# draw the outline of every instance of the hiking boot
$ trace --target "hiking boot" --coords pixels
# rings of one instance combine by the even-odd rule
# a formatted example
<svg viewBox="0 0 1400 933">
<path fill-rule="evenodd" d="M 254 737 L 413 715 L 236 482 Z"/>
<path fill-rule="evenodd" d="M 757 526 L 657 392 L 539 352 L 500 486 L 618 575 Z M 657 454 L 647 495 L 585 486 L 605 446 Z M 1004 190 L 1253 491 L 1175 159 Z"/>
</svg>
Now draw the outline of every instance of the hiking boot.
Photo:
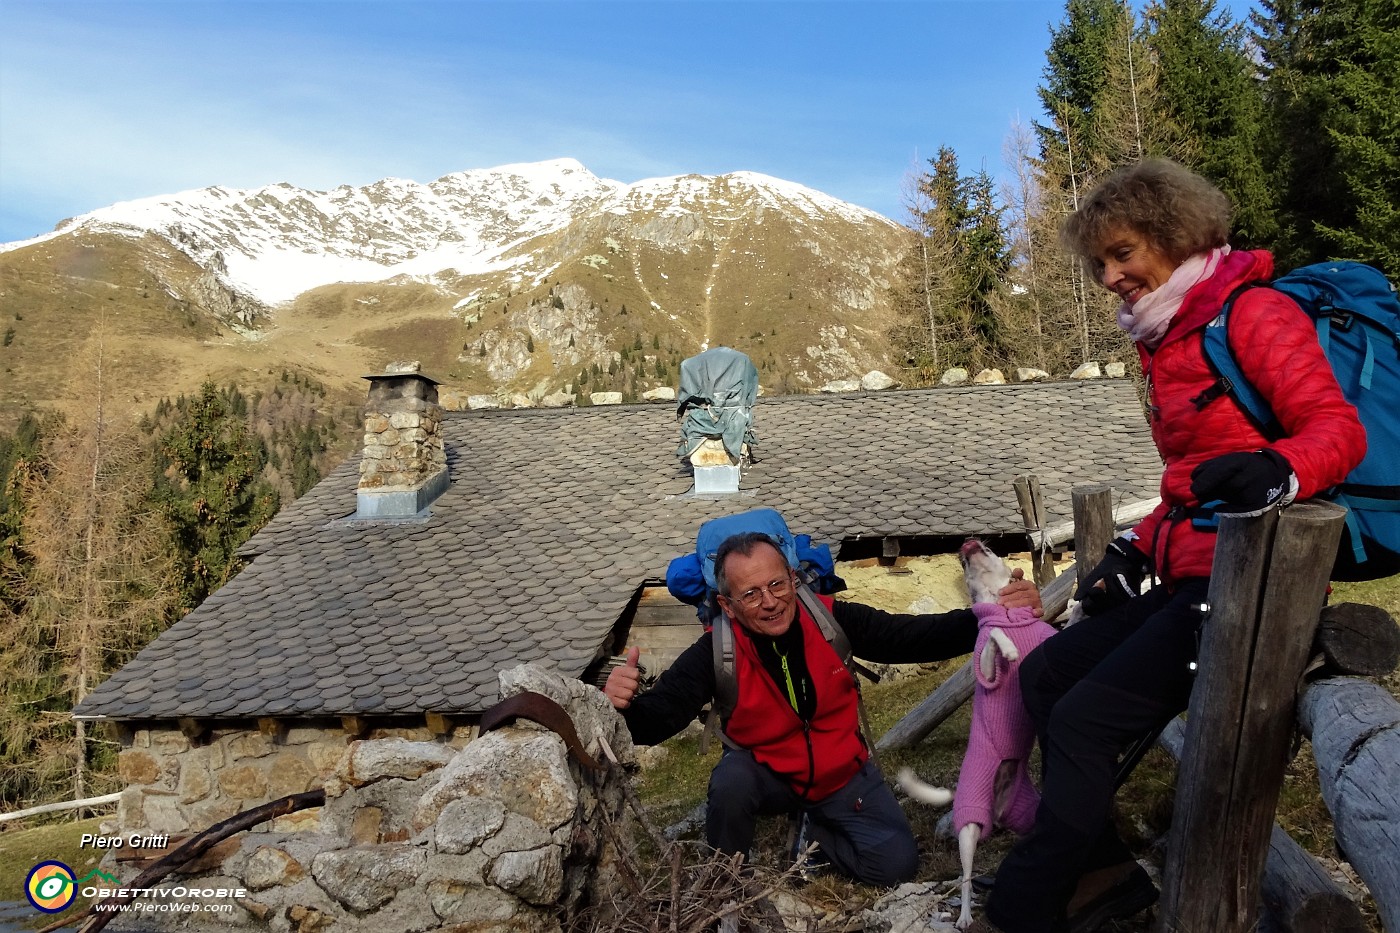
<svg viewBox="0 0 1400 933">
<path fill-rule="evenodd" d="M 1067 930 L 1071 933 L 1091 933 L 1110 921 L 1128 918 L 1149 907 L 1157 901 L 1159 893 L 1145 870 L 1136 861 L 1091 872 L 1083 877 L 1068 907 Z"/>
</svg>

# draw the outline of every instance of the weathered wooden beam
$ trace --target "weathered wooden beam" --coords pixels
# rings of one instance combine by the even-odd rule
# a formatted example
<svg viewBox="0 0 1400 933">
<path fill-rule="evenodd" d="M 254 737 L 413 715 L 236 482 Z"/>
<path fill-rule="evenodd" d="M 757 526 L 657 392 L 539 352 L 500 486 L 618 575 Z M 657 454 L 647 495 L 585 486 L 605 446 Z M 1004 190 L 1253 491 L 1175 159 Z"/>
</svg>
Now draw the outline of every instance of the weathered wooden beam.
<svg viewBox="0 0 1400 933">
<path fill-rule="evenodd" d="M 887 731 L 875 744 L 878 752 L 911 747 L 924 739 L 934 729 L 971 698 L 975 683 L 972 665 L 970 661 L 961 666 L 942 683 L 937 689 Z"/>
<path fill-rule="evenodd" d="M 1160 503 L 1160 497 L 1123 503 L 1113 509 L 1113 522 L 1116 528 L 1124 528 L 1135 524 L 1155 509 Z M 1045 527 L 1043 534 L 1047 545 L 1052 548 L 1073 540 L 1078 541 L 1074 521 L 1065 521 Z"/>
<path fill-rule="evenodd" d="M 1038 586 L 1044 587 L 1055 576 L 1052 547 L 1044 536 L 1046 516 L 1038 478 L 1032 475 L 1014 478 L 1013 484 L 1031 548 L 1033 579 Z"/>
<path fill-rule="evenodd" d="M 1317 861 L 1275 824 L 1272 829 L 1261 887 L 1262 903 L 1266 916 L 1261 917 L 1260 929 L 1276 930 L 1280 933 L 1366 933 L 1367 927 L 1358 907 L 1332 879 Z M 1168 724 L 1159 738 L 1159 744 L 1176 759 L 1180 759 L 1185 742 L 1186 722 L 1178 717 Z"/>
<path fill-rule="evenodd" d="M 433 712 L 425 712 L 425 720 L 428 731 L 436 737 L 451 737 L 454 726 L 452 718 L 444 714 Z"/>
<path fill-rule="evenodd" d="M 1115 532 L 1112 504 L 1113 488 L 1109 486 L 1088 486 L 1074 488 L 1071 492 L 1075 531 L 1076 576 L 1080 582 L 1098 563 Z"/>
<path fill-rule="evenodd" d="M 269 739 L 276 745 L 283 745 L 290 727 L 285 720 L 274 717 L 262 717 L 257 720 L 260 733 Z"/>
<path fill-rule="evenodd" d="M 896 563 L 901 551 L 901 547 L 900 538 L 896 536 L 884 537 L 881 542 L 881 555 L 878 562 L 882 566 L 892 566 Z"/>
<path fill-rule="evenodd" d="M 340 719 L 342 730 L 349 736 L 353 738 L 359 738 L 365 735 L 369 730 L 369 723 L 366 717 L 358 715 L 342 715 Z"/>
<path fill-rule="evenodd" d="M 136 731 L 132 724 L 128 722 L 113 720 L 105 720 L 102 724 L 109 738 L 123 747 L 130 747 L 133 743 Z"/>
<path fill-rule="evenodd" d="M 197 744 L 203 741 L 210 731 L 210 725 L 205 721 L 189 717 L 182 717 L 177 720 L 178 727 L 184 736 L 193 744 Z"/>
<path fill-rule="evenodd" d="M 948 678 L 931 694 L 887 731 L 876 743 L 877 752 L 912 747 L 925 738 L 963 704 L 971 698 L 975 681 L 970 660 Z M 1064 613 L 1075 585 L 1075 574 L 1067 569 L 1042 589 L 1042 600 L 1045 620 L 1054 620 Z"/>
<path fill-rule="evenodd" d="M 1346 513 L 1328 503 L 1308 502 L 1253 518 L 1221 518 L 1208 599 L 1210 608 L 1203 632 L 1200 671 L 1189 703 L 1190 728 L 1184 744 L 1156 927 L 1158 933 L 1244 933 L 1255 928 L 1275 808 L 1287 760 L 1296 685 L 1302 672 L 1325 595 L 1330 562 L 1318 558 L 1335 552 Z"/>
<path fill-rule="evenodd" d="M 102 806 L 117 803 L 121 796 L 119 792 L 94 797 L 39 805 L 26 809 L 0 814 L 0 823 L 21 819 L 30 816 L 73 809 Z"/>
<path fill-rule="evenodd" d="M 1381 676 L 1392 672 L 1400 662 L 1400 629 L 1389 613 L 1378 607 L 1353 603 L 1343 603 L 1323 608 L 1313 651 L 1324 655 L 1329 673 Z"/>
<path fill-rule="evenodd" d="M 1384 929 L 1400 931 L 1400 779 L 1400 702 L 1374 682 L 1351 677 L 1335 677 L 1316 681 L 1306 686 L 1298 705 L 1299 722 L 1310 737 L 1318 769 L 1323 799 L 1332 815 L 1338 847 L 1372 891 Z"/>
</svg>

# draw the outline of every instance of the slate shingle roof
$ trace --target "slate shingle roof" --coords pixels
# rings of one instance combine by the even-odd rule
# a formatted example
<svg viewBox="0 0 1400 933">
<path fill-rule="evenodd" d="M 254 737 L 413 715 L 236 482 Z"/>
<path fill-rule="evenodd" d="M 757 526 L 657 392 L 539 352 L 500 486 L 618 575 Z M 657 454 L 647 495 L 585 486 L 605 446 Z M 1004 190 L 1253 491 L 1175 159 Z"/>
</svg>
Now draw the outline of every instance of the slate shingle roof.
<svg viewBox="0 0 1400 933">
<path fill-rule="evenodd" d="M 791 396 L 760 400 L 755 416 L 760 461 L 744 472 L 739 496 L 690 497 L 691 475 L 673 454 L 679 435 L 672 408 L 658 405 L 449 414 L 443 420 L 452 484 L 421 520 L 353 522 L 359 458 L 353 456 L 244 545 L 252 564 L 98 688 L 74 712 L 83 718 L 142 719 L 480 712 L 497 700 L 497 671 L 524 661 L 546 661 L 568 676 L 582 674 L 644 580 L 661 581 L 670 559 L 692 548 L 697 526 L 707 518 L 762 506 L 780 509 L 792 527 L 835 546 L 850 538 L 1019 533 L 1023 528 L 1011 483 L 1018 474 L 1038 474 L 1052 522 L 1071 518 L 1070 487 L 1111 481 L 1129 500 L 1155 495 L 1161 470 L 1130 382 L 1116 381 L 941 389 L 838 396 Z"/>
</svg>

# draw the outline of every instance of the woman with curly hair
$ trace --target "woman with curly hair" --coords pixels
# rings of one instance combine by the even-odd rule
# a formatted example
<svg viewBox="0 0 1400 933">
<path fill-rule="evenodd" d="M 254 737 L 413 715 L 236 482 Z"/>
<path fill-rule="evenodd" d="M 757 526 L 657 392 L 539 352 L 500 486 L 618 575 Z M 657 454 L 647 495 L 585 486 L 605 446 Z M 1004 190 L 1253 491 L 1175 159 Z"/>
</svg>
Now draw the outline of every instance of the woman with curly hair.
<svg viewBox="0 0 1400 933">
<path fill-rule="evenodd" d="M 1076 592 L 1087 618 L 1049 639 L 1024 660 L 1019 675 L 1026 705 L 1037 725 L 1042 752 L 1043 794 L 1033 829 L 1015 844 L 998 871 L 981 928 L 1007 933 L 1084 933 L 1155 903 L 1158 892 L 1118 835 L 1110 815 L 1122 751 L 1187 708 L 1215 545 L 1212 514 L 1257 515 L 1338 484 L 1365 454 L 1365 434 L 1354 410 L 1344 399 L 1308 318 L 1291 299 L 1270 288 L 1243 288 L 1273 276 L 1273 259 L 1266 251 L 1232 250 L 1227 241 L 1231 212 L 1227 198 L 1209 181 L 1168 160 L 1150 159 L 1106 176 L 1065 224 L 1062 238 L 1099 283 L 1122 299 L 1116 320 L 1136 343 L 1146 380 L 1152 436 L 1164 463 L 1160 505 L 1132 530 L 1115 539 Z M 1202 330 L 1235 295 L 1228 338 L 1245 375 L 1273 408 L 1286 436 L 1271 441 L 1222 388 L 1203 352 Z"/>
</svg>

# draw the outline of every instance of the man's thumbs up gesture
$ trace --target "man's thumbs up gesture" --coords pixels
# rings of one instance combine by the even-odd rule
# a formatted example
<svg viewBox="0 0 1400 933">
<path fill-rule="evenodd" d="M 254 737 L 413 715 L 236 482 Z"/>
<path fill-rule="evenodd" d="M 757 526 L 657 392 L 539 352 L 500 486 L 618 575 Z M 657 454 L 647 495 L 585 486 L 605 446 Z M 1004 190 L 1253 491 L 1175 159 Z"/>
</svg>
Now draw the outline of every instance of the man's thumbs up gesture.
<svg viewBox="0 0 1400 933">
<path fill-rule="evenodd" d="M 639 684 L 639 675 L 638 664 L 640 651 L 638 647 L 634 646 L 627 650 L 625 664 L 614 669 L 609 676 L 603 691 L 617 709 L 626 709 L 637 692 Z"/>
</svg>

